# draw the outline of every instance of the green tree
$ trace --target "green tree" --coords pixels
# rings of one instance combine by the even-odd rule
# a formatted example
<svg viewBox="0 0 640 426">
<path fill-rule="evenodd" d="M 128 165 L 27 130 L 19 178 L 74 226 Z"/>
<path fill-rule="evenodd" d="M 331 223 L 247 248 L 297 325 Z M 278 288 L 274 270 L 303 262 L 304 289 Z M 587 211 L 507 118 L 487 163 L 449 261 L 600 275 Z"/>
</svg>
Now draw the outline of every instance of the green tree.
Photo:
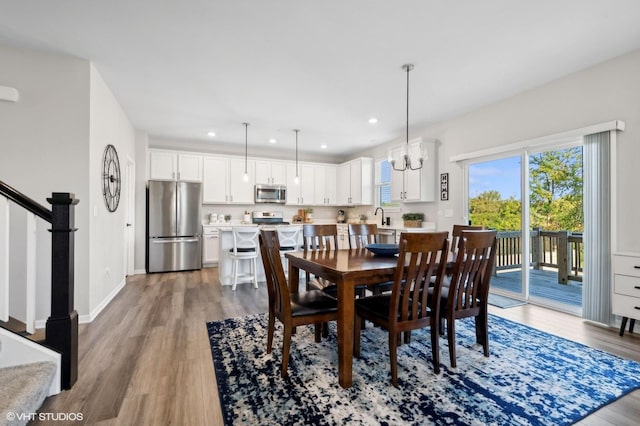
<svg viewBox="0 0 640 426">
<path fill-rule="evenodd" d="M 540 227 L 547 230 L 560 230 L 581 231 L 583 227 L 582 194 L 583 183 L 582 166 L 582 146 L 561 150 L 548 151 L 530 156 L 530 219 L 532 227 Z"/>
</svg>

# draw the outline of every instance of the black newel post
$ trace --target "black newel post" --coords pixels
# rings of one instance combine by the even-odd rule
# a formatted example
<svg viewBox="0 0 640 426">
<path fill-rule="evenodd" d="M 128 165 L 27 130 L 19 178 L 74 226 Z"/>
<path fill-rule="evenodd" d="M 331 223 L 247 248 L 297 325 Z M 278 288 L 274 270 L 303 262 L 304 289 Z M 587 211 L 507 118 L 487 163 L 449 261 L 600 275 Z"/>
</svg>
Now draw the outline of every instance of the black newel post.
<svg viewBox="0 0 640 426">
<path fill-rule="evenodd" d="M 75 205 L 79 202 L 72 193 L 54 193 L 47 200 L 52 206 L 52 277 L 51 300 L 51 314 L 46 323 L 46 344 L 62 354 L 62 370 L 61 385 L 63 389 L 70 389 L 77 380 L 78 362 L 78 317 L 74 307 L 74 237 Z"/>
</svg>

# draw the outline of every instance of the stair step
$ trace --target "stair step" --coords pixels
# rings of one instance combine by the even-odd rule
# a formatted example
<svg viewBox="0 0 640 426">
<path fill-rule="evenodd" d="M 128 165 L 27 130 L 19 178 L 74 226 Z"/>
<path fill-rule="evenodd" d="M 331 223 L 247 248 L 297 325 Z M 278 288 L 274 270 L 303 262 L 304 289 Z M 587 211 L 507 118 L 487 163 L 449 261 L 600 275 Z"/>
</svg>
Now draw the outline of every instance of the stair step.
<svg viewBox="0 0 640 426">
<path fill-rule="evenodd" d="M 7 421 L 6 425 L 26 425 L 28 419 L 27 415 L 34 413 L 40 408 L 49 391 L 53 379 L 56 373 L 56 364 L 52 362 L 38 362 L 36 363 L 0 368 L 0 413 L 0 419 Z"/>
</svg>

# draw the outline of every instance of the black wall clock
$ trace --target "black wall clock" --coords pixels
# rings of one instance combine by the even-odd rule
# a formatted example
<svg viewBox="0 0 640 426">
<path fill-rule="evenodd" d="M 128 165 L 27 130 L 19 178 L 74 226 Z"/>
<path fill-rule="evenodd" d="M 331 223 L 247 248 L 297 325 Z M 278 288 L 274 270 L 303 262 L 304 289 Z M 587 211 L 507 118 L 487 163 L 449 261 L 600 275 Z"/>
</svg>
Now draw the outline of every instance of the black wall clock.
<svg viewBox="0 0 640 426">
<path fill-rule="evenodd" d="M 110 212 L 115 212 L 119 204 L 121 189 L 121 178 L 119 158 L 116 150 L 113 145 L 110 144 L 106 146 L 103 157 L 103 168 L 102 172 L 103 188 L 103 194 L 106 206 Z"/>
</svg>

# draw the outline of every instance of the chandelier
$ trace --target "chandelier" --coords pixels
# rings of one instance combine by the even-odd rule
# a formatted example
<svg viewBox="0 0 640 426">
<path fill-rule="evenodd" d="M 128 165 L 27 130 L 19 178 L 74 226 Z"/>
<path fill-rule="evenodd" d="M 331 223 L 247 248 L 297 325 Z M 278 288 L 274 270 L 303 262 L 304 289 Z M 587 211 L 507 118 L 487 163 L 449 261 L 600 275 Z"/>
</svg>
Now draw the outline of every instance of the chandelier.
<svg viewBox="0 0 640 426">
<path fill-rule="evenodd" d="M 397 171 L 414 170 L 418 170 L 423 167 L 424 159 L 428 158 L 428 154 L 420 142 L 417 150 L 409 145 L 409 72 L 414 69 L 414 64 L 406 64 L 401 67 L 406 71 L 406 134 L 406 143 L 400 147 L 400 155 L 401 165 L 396 165 L 397 162 L 390 150 L 389 155 L 389 161 L 393 169 Z M 420 164 L 414 166 L 416 160 Z M 414 159 L 412 162 L 412 156 Z"/>
</svg>

